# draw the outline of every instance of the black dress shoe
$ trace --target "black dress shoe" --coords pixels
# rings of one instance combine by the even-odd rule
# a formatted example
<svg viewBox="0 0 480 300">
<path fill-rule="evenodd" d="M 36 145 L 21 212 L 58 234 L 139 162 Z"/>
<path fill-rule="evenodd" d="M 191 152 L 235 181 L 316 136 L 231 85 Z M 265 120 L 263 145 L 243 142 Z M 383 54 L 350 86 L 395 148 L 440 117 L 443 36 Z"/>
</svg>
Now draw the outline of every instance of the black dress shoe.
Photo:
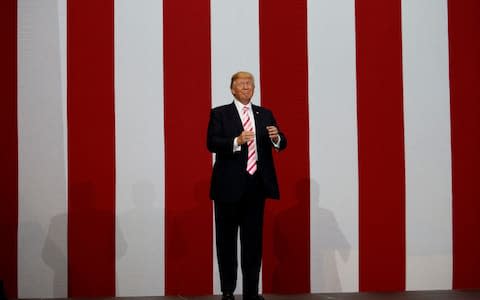
<svg viewBox="0 0 480 300">
<path fill-rule="evenodd" d="M 265 298 L 263 296 L 259 295 L 254 295 L 256 296 L 251 296 L 243 298 L 245 300 L 265 300 Z"/>
<path fill-rule="evenodd" d="M 229 293 L 224 293 L 222 296 L 222 300 L 235 300 L 235 298 L 233 294 Z"/>
</svg>

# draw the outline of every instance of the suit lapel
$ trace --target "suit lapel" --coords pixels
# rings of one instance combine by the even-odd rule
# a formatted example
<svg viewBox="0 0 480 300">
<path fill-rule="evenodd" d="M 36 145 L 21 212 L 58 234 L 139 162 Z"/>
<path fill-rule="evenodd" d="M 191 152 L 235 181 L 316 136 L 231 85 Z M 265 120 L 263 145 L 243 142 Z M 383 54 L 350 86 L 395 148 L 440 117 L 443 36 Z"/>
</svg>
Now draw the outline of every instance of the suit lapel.
<svg viewBox="0 0 480 300">
<path fill-rule="evenodd" d="M 252 109 L 255 122 L 255 126 L 256 132 L 257 135 L 263 133 L 263 129 L 261 113 L 258 106 L 252 104 Z"/>
<path fill-rule="evenodd" d="M 257 158 L 259 161 L 262 154 L 262 146 L 264 142 L 266 131 L 265 127 L 264 126 L 262 113 L 259 108 L 258 106 L 252 104 L 252 109 L 254 117 L 255 122 L 256 138 L 257 148 L 256 146 L 257 152 Z"/>
<path fill-rule="evenodd" d="M 242 122 L 240 118 L 239 114 L 235 105 L 233 101 L 230 106 L 229 104 L 229 114 L 232 120 L 234 120 L 235 126 L 235 128 L 239 133 L 243 131 L 243 127 Z"/>
</svg>

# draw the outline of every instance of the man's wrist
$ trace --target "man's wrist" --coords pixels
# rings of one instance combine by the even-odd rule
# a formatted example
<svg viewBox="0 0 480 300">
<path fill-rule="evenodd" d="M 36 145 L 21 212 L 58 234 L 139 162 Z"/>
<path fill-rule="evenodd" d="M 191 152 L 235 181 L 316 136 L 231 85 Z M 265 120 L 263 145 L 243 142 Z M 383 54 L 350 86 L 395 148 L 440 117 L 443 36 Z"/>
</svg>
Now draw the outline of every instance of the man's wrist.
<svg viewBox="0 0 480 300">
<path fill-rule="evenodd" d="M 233 143 L 233 152 L 241 151 L 241 147 L 238 143 L 238 137 L 235 137 Z"/>
<path fill-rule="evenodd" d="M 277 141 L 274 141 L 273 137 L 272 139 L 271 137 L 271 141 L 275 148 L 280 148 L 281 137 L 279 134 L 277 137 Z"/>
</svg>

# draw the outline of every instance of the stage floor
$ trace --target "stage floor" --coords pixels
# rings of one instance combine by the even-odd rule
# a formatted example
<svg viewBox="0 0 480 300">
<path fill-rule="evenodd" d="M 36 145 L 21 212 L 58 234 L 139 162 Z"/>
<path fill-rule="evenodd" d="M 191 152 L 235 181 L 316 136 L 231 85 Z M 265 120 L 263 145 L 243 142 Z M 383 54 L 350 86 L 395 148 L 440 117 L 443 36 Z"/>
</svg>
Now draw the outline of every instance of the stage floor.
<svg viewBox="0 0 480 300">
<path fill-rule="evenodd" d="M 480 300 L 480 290 L 474 290 L 470 291 L 417 291 L 397 293 L 333 293 L 311 294 L 289 295 L 264 295 L 267 300 Z M 85 298 L 85 300 L 154 300 L 220 300 L 222 296 L 180 296 L 150 297 L 128 297 L 106 298 Z M 236 296 L 236 300 L 242 300 L 242 296 Z M 80 300 L 83 298 L 75 298 L 75 300 Z"/>
</svg>

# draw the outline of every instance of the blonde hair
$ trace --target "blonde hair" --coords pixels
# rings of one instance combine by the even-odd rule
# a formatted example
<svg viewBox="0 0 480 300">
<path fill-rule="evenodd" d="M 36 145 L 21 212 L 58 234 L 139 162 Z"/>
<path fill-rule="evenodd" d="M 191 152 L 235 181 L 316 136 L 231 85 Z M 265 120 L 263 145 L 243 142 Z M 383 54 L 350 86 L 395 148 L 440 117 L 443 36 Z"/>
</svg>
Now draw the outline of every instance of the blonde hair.
<svg viewBox="0 0 480 300">
<path fill-rule="evenodd" d="M 233 85 L 236 80 L 240 78 L 250 78 L 252 79 L 253 87 L 254 85 L 254 76 L 249 72 L 243 71 L 239 71 L 232 75 L 231 79 L 230 88 L 231 90 L 233 87 Z"/>
</svg>

